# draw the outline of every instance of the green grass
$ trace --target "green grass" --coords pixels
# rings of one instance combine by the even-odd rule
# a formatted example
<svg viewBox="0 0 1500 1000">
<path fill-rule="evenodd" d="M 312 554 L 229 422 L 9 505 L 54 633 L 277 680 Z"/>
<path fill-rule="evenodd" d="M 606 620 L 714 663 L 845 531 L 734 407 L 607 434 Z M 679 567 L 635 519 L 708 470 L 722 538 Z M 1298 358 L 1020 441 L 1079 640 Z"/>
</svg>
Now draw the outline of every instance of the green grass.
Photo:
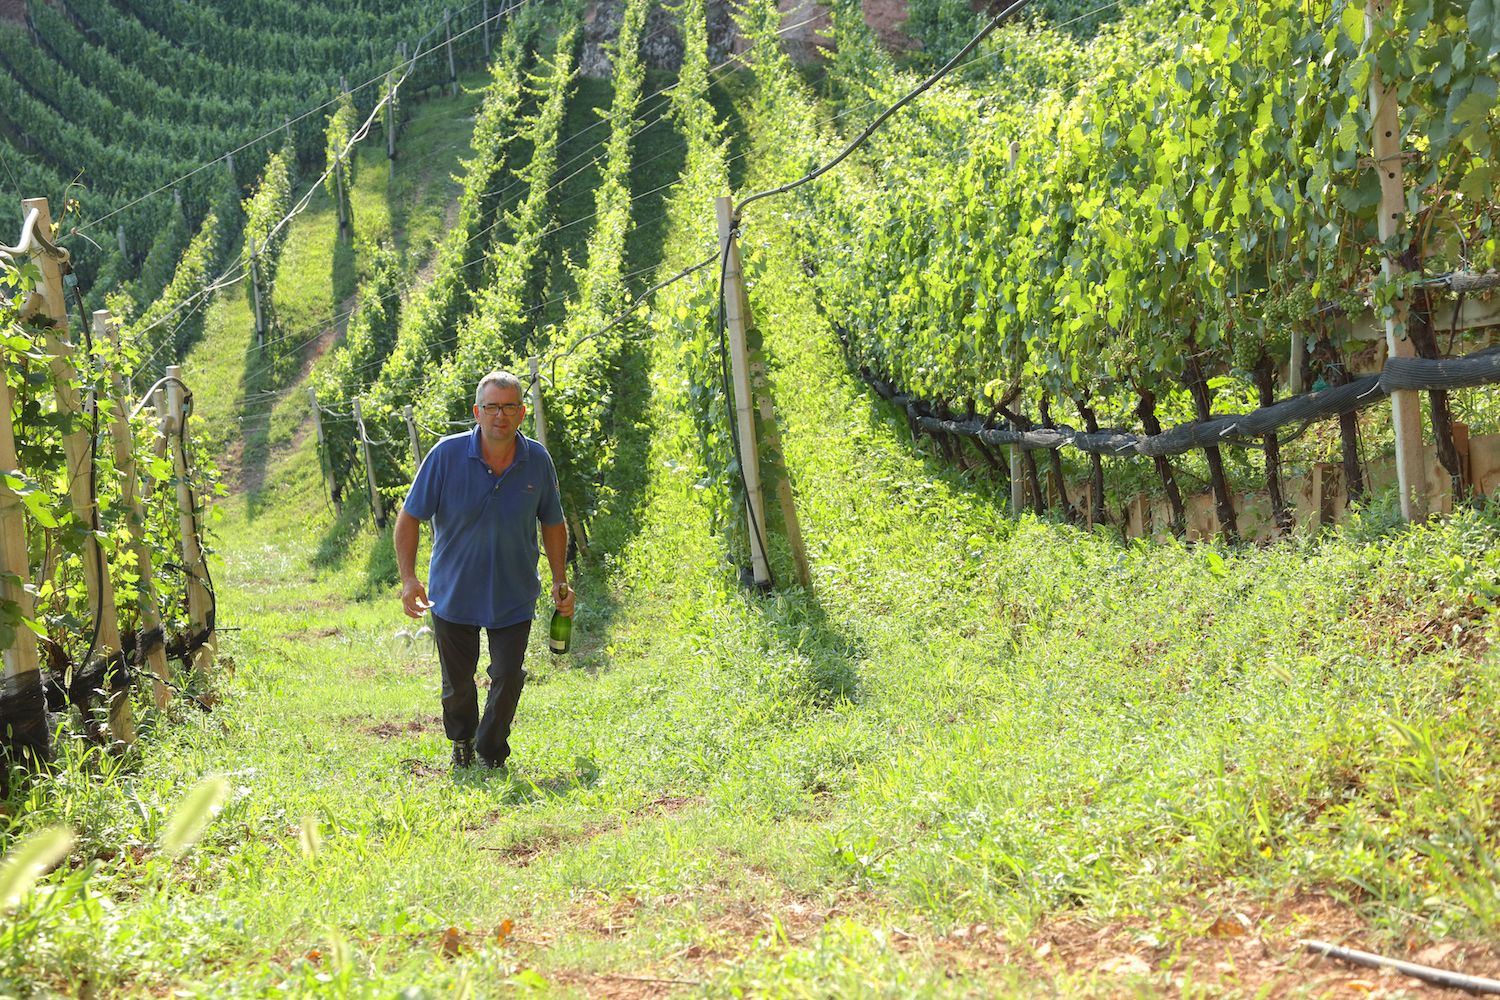
<svg viewBox="0 0 1500 1000">
<path fill-rule="evenodd" d="M 561 996 L 651 987 L 707 996 L 1254 995 L 1319 995 L 1338 981 L 1296 959 L 1295 937 L 1317 931 L 1400 952 L 1443 938 L 1492 947 L 1500 930 L 1496 639 L 1500 509 L 1397 531 L 1370 515 L 1323 535 L 1257 548 L 1134 544 L 1029 517 L 1013 521 L 987 486 L 945 466 L 845 370 L 776 213 L 763 211 L 746 230 L 745 250 L 816 584 L 759 598 L 740 591 L 689 469 L 692 432 L 661 403 L 673 366 L 643 342 L 626 354 L 619 450 L 591 559 L 579 569 L 578 651 L 555 659 L 533 635 L 511 774 L 448 773 L 431 647 L 405 641 L 387 551 L 355 508 L 332 512 L 292 393 L 274 418 L 263 489 L 226 500 L 214 543 L 223 636 L 216 708 L 143 709 L 143 740 L 119 762 L 64 737 L 59 772 L 13 797 L 3 843 L 59 822 L 79 833 L 69 860 L 0 927 L 0 988 L 15 993 L 224 996 L 447 996 L 539 988 Z M 209 415 L 245 353 L 232 300 L 211 321 L 193 378 Z M 184 857 L 162 853 L 162 830 L 204 775 L 227 779 L 228 800 Z M 327 211 L 314 204 L 295 231 L 307 301 L 333 302 Z M 1248 913 L 1255 937 L 1214 937 L 1224 913 Z M 643 226 L 631 252 L 649 258 L 660 234 Z M 387 223 L 413 241 L 418 214 Z"/>
<path fill-rule="evenodd" d="M 1495 513 L 1390 535 L 1346 533 L 1258 550 L 1131 546 L 1037 520 L 1009 521 L 983 491 L 912 448 L 902 420 L 855 386 L 805 308 L 793 265 L 765 264 L 755 298 L 778 366 L 773 373 L 816 574 L 816 593 L 751 599 L 733 585 L 694 489 L 670 464 L 688 446 L 654 410 L 649 450 L 621 457 L 647 470 L 638 532 L 580 578 L 582 650 L 568 662 L 549 659 L 534 639 L 512 777 L 448 776 L 431 652 L 393 637 L 402 624 L 392 591 L 358 602 L 371 536 L 356 534 L 341 564 L 319 571 L 312 557 L 336 521 L 316 500 L 319 484 L 306 446 L 290 457 L 252 520 L 241 497 L 229 502 L 217 546 L 230 674 L 213 715 L 177 709 L 119 772 L 79 756 L 13 820 L 16 831 L 63 820 L 82 834 L 61 889 L 22 908 L 39 926 L 5 965 L 14 982 L 92 982 L 106 996 L 176 988 L 206 994 L 447 992 L 535 973 L 557 988 L 597 992 L 617 973 L 701 982 L 707 992 L 950 994 L 1001 991 L 1117 994 L 1120 981 L 1063 967 L 1042 978 L 983 969 L 950 933 L 982 922 L 1011 949 L 1054 920 L 1141 920 L 1163 949 L 1201 935 L 1205 896 L 1269 904 L 1292 893 L 1327 894 L 1367 923 L 1371 942 L 1493 936 L 1500 919 L 1488 859 L 1495 840 L 1494 658 L 1471 655 L 1494 635 Z M 211 772 L 228 776 L 232 796 L 192 854 L 174 862 L 155 849 L 163 823 L 194 781 Z M 1166 990 L 1172 973 L 1155 961 L 1134 986 Z M 466 943 L 454 960 L 437 953 L 450 925 Z M 301 842 L 304 817 L 319 831 L 315 857 Z M 493 930 L 509 918 L 516 930 L 499 944 Z"/>
</svg>

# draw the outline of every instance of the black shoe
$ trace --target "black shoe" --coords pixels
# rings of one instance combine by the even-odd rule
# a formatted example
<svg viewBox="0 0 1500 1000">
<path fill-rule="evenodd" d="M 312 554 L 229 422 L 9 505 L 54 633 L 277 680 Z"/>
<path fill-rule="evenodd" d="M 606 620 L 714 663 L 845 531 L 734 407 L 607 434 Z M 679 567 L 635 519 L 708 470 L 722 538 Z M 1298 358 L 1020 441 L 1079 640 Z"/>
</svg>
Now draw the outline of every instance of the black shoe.
<svg viewBox="0 0 1500 1000">
<path fill-rule="evenodd" d="M 452 757 L 452 765 L 455 769 L 472 767 L 475 759 L 473 744 L 471 740 L 454 740 L 453 744 Z"/>
<path fill-rule="evenodd" d="M 481 755 L 477 758 L 480 765 L 488 769 L 506 773 L 508 769 L 506 761 L 502 759 L 498 760 L 492 759 Z"/>
</svg>

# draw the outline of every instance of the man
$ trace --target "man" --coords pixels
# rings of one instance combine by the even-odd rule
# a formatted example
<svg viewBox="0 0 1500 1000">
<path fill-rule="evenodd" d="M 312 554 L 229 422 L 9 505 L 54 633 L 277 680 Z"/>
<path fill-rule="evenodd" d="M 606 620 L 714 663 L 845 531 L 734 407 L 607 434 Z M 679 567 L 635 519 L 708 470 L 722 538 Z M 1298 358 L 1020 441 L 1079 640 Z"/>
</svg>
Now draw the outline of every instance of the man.
<svg viewBox="0 0 1500 1000">
<path fill-rule="evenodd" d="M 539 592 L 537 523 L 551 574 L 553 603 L 563 615 L 572 616 L 575 598 L 566 581 L 565 560 L 568 537 L 552 458 L 540 444 L 518 432 L 526 413 L 519 378 L 497 370 L 479 380 L 473 409 L 475 428 L 440 439 L 423 462 L 397 518 L 394 537 L 405 614 L 417 619 L 430 608 L 441 670 L 444 727 L 453 745 L 454 767 L 469 767 L 477 759 L 487 767 L 503 767 L 510 753 L 509 734 L 525 678 L 524 655 Z M 421 522 L 432 521 L 433 541 L 429 571 L 430 595 L 414 572 Z M 487 632 L 491 685 L 481 718 L 475 681 L 481 627 Z"/>
</svg>

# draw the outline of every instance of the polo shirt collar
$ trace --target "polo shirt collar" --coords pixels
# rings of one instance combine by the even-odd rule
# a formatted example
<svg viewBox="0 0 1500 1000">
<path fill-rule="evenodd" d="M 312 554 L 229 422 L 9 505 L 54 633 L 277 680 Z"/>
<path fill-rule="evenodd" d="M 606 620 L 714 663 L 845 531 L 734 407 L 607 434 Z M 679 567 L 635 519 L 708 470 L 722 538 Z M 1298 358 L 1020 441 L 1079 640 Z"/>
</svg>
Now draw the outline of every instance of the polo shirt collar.
<svg viewBox="0 0 1500 1000">
<path fill-rule="evenodd" d="M 470 458 L 482 461 L 481 434 L 481 428 L 477 423 L 468 435 L 468 454 Z M 529 460 L 530 440 L 518 430 L 516 436 L 516 447 L 514 461 L 524 462 Z"/>
</svg>

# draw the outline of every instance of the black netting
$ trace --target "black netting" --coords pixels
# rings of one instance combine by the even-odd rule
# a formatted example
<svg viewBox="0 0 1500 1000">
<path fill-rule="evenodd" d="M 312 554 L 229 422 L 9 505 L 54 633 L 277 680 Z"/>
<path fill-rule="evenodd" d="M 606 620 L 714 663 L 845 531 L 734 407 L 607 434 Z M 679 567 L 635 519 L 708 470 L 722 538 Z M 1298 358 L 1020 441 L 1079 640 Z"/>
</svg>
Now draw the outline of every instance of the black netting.
<svg viewBox="0 0 1500 1000">
<path fill-rule="evenodd" d="M 866 381 L 884 398 L 903 408 L 914 430 L 971 437 L 994 446 L 1020 445 L 1024 449 L 1055 449 L 1066 446 L 1101 455 L 1137 454 L 1148 457 L 1165 457 L 1245 439 L 1258 439 L 1285 426 L 1341 415 L 1379 402 L 1395 391 L 1460 389 L 1500 383 L 1500 348 L 1491 348 L 1465 357 L 1449 359 L 1390 358 L 1380 374 L 1363 377 L 1346 384 L 1300 395 L 1244 414 L 1219 416 L 1171 428 L 1153 436 L 1121 430 L 1080 431 L 1062 424 L 1053 428 L 994 428 L 981 419 L 954 420 L 933 416 L 930 404 L 898 390 L 862 369 Z"/>
<path fill-rule="evenodd" d="M 41 671 L 35 671 L 0 678 L 0 734 L 7 763 L 31 763 L 50 760 L 50 749 L 46 699 Z"/>
<path fill-rule="evenodd" d="M 1493 348 L 1460 358 L 1444 359 L 1392 358 L 1388 360 L 1380 377 L 1381 388 L 1388 393 L 1401 390 L 1441 390 L 1476 387 L 1500 382 L 1500 348 Z"/>
<path fill-rule="evenodd" d="M 89 705 L 95 698 L 130 690 L 131 676 L 122 651 L 110 656 L 95 656 L 86 664 L 73 670 L 68 687 L 69 697 L 72 703 L 82 709 Z"/>
</svg>

